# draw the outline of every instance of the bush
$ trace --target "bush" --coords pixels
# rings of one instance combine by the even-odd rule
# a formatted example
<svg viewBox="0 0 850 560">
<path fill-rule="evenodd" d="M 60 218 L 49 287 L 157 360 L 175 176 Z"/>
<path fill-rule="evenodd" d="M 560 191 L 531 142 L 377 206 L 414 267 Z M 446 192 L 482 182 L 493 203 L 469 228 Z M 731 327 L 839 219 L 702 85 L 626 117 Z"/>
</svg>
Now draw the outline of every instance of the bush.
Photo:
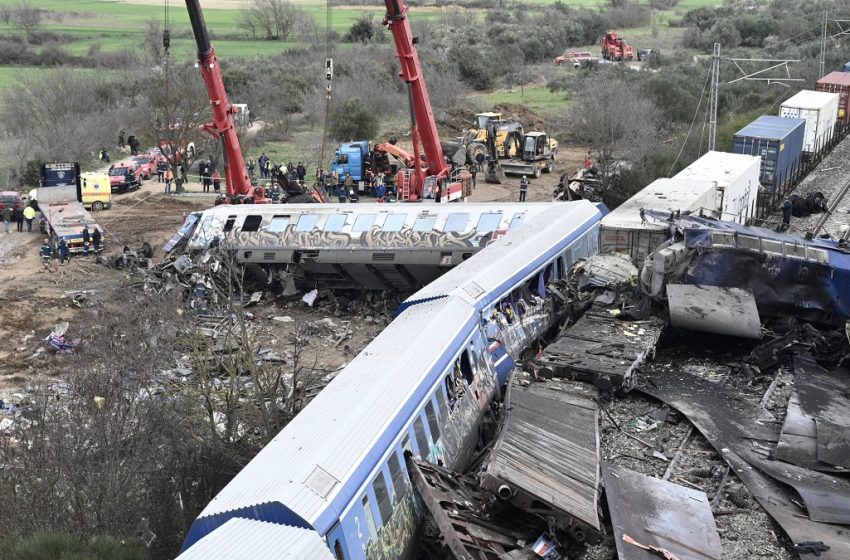
<svg viewBox="0 0 850 560">
<path fill-rule="evenodd" d="M 347 100 L 333 111 L 331 119 L 331 133 L 335 140 L 341 141 L 360 140 L 371 140 L 377 135 L 379 123 L 378 119 L 359 98 L 352 98 Z"/>
<path fill-rule="evenodd" d="M 7 536 L 0 539 L 0 558 L 7 560 L 144 560 L 150 557 L 148 552 L 141 542 L 135 541 L 127 543 L 104 537 L 97 537 L 88 541 L 84 541 L 72 535 L 39 533 L 25 537 L 13 536 Z"/>
</svg>

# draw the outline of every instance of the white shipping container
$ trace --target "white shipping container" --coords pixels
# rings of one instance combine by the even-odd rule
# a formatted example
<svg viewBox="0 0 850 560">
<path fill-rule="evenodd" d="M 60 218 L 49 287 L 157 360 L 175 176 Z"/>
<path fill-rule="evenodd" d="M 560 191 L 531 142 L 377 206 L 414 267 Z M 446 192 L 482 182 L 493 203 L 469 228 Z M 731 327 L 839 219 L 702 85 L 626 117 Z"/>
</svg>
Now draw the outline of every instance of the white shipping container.
<svg viewBox="0 0 850 560">
<path fill-rule="evenodd" d="M 749 219 L 755 216 L 759 185 L 761 157 L 749 155 L 710 151 L 677 174 L 676 178 L 712 181 L 717 184 L 717 200 L 713 207 L 716 212 L 715 217 L 722 220 L 744 224 Z"/>
<path fill-rule="evenodd" d="M 804 152 L 814 152 L 831 139 L 837 120 L 840 96 L 839 94 L 807 90 L 803 90 L 784 102 L 780 108 L 779 116 L 787 118 L 798 118 L 805 121 L 805 134 L 803 148 Z"/>
<path fill-rule="evenodd" d="M 717 199 L 716 183 L 712 181 L 671 178 L 661 178 L 647 186 L 621 205 L 602 218 L 600 229 L 600 252 L 618 252 L 629 255 L 639 268 L 647 256 L 666 240 L 668 235 L 667 226 L 654 220 L 643 220 L 640 215 L 642 209 L 663 212 L 673 212 L 677 211 L 698 213 L 702 209 L 706 209 L 708 213 L 714 210 Z"/>
</svg>

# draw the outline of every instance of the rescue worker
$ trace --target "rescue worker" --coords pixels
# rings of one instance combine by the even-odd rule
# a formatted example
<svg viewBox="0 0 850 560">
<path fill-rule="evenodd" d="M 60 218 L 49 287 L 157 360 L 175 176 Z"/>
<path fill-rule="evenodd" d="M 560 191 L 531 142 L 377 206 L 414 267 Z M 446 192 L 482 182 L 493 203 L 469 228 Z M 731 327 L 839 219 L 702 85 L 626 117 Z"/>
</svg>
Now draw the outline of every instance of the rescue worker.
<svg viewBox="0 0 850 560">
<path fill-rule="evenodd" d="M 70 251 L 66 241 L 64 238 L 60 238 L 58 249 L 60 264 L 63 264 L 69 260 Z"/>
<path fill-rule="evenodd" d="M 157 167 L 156 165 L 158 180 L 159 183 L 164 183 L 164 178 L 165 172 L 168 166 L 167 165 L 164 157 L 160 157 L 157 162 Z"/>
<path fill-rule="evenodd" d="M 201 175 L 203 187 L 203 192 L 209 192 L 210 188 L 212 184 L 212 180 L 211 163 L 202 164 L 202 168 Z"/>
<path fill-rule="evenodd" d="M 791 198 L 786 198 L 782 206 L 782 220 L 781 231 L 785 231 L 789 230 L 793 207 L 793 204 L 790 199 Z"/>
<path fill-rule="evenodd" d="M 101 244 L 102 236 L 101 232 L 99 228 L 95 227 L 92 236 L 93 249 L 96 254 L 99 254 L 101 250 Z"/>
<path fill-rule="evenodd" d="M 118 141 L 118 145 L 121 149 L 125 147 L 125 138 L 126 130 L 127 129 L 123 128 L 119 131 Z"/>
<path fill-rule="evenodd" d="M 13 219 L 16 223 L 18 232 L 22 232 L 23 222 L 23 213 L 22 209 L 16 207 L 13 211 Z"/>
<path fill-rule="evenodd" d="M 296 172 L 298 177 L 299 182 L 303 184 L 304 180 L 306 176 L 306 168 L 300 160 L 296 168 Z"/>
<path fill-rule="evenodd" d="M 255 163 L 254 158 L 249 156 L 247 163 L 247 168 L 249 175 L 250 179 L 254 179 L 255 167 Z"/>
<path fill-rule="evenodd" d="M 216 194 L 220 194 L 221 182 L 221 177 L 220 173 L 216 170 L 212 175 L 213 189 Z"/>
<path fill-rule="evenodd" d="M 525 202 L 527 193 L 529 183 L 527 178 L 524 174 L 520 182 L 519 193 L 519 202 Z"/>
<path fill-rule="evenodd" d="M 592 152 L 588 151 L 583 166 L 585 170 L 590 170 L 594 167 L 594 163 L 591 157 L 591 153 Z"/>
<path fill-rule="evenodd" d="M 42 245 L 40 250 L 40 254 L 44 267 L 47 268 L 53 255 L 53 249 L 49 238 L 45 238 Z"/>
<path fill-rule="evenodd" d="M 31 205 L 27 205 L 23 212 L 23 216 L 26 221 L 27 225 L 27 229 L 28 233 L 32 233 L 32 226 L 33 220 L 36 215 L 36 211 Z"/>
<path fill-rule="evenodd" d="M 167 196 L 171 194 L 171 185 L 174 178 L 174 174 L 170 168 L 165 170 L 164 175 L 165 188 L 164 192 Z"/>
<path fill-rule="evenodd" d="M 6 233 L 9 234 L 11 233 L 11 223 L 13 212 L 12 208 L 7 205 L 4 209 L 2 214 L 2 218 L 5 228 Z"/>
<path fill-rule="evenodd" d="M 264 165 L 265 173 L 265 177 L 269 178 L 270 176 L 271 178 L 271 171 L 273 166 L 272 162 L 268 157 L 265 162 L 265 167 Z"/>
<path fill-rule="evenodd" d="M 82 230 L 82 238 L 84 247 L 84 251 L 87 255 L 88 244 L 89 244 L 91 239 L 90 236 L 90 232 L 87 225 L 84 225 L 83 229 Z"/>
<path fill-rule="evenodd" d="M 483 152 L 478 152 L 475 157 L 475 165 L 477 166 L 477 170 L 480 171 L 484 171 L 484 163 L 486 158 Z"/>
<path fill-rule="evenodd" d="M 349 201 L 352 203 L 358 203 L 359 201 L 359 197 L 356 191 L 352 188 L 348 193 L 349 197 Z"/>
<path fill-rule="evenodd" d="M 473 188 L 474 189 L 476 188 L 476 184 L 477 168 L 474 164 L 469 166 L 469 171 L 471 175 Z"/>
<path fill-rule="evenodd" d="M 104 148 L 101 148 L 99 152 L 98 156 L 100 160 L 105 162 L 106 163 L 110 163 L 110 157 L 107 152 Z"/>
<path fill-rule="evenodd" d="M 266 163 L 268 159 L 264 152 L 259 158 L 258 162 L 261 178 L 267 178 L 266 169 Z"/>
</svg>

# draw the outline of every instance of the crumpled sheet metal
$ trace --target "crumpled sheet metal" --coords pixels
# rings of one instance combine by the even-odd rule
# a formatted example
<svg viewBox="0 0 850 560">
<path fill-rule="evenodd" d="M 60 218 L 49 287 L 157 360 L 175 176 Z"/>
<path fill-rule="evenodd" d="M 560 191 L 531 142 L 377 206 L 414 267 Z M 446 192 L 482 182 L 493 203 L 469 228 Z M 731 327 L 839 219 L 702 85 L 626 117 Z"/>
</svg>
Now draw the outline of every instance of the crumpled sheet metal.
<svg viewBox="0 0 850 560">
<path fill-rule="evenodd" d="M 639 390 L 676 408 L 686 416 L 722 456 L 762 506 L 782 527 L 793 542 L 821 541 L 830 546 L 830 550 L 822 553 L 821 560 L 847 560 L 850 556 L 850 528 L 833 523 L 818 522 L 813 519 L 842 518 L 850 514 L 850 487 L 846 481 L 769 459 L 753 450 L 753 441 L 776 442 L 779 437 L 779 426 L 756 423 L 760 406 L 727 389 L 690 375 L 669 373 L 650 375 L 650 383 Z M 794 503 L 805 500 L 809 515 Z M 804 474 L 804 481 L 795 480 L 795 476 Z M 824 485 L 832 490 L 828 493 Z"/>
<path fill-rule="evenodd" d="M 654 560 L 659 558 L 649 552 L 623 541 L 623 534 L 628 535 L 642 544 L 664 549 L 671 552 L 680 560 L 721 560 L 722 546 L 708 497 L 703 492 L 602 462 L 601 467 L 618 553 L 619 560 Z"/>
</svg>

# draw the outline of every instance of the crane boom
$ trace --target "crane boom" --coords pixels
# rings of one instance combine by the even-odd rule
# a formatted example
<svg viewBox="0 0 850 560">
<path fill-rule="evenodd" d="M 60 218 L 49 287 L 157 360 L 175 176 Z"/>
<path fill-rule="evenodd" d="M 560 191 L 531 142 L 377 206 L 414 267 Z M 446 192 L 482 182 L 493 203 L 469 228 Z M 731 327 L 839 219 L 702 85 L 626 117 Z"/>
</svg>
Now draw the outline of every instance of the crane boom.
<svg viewBox="0 0 850 560">
<path fill-rule="evenodd" d="M 425 183 L 425 176 L 435 177 L 441 193 L 445 196 L 448 192 L 452 193 L 451 199 L 455 199 L 458 192 L 465 192 L 464 185 L 455 182 L 447 188 L 446 183 L 450 180 L 451 168 L 445 160 L 419 58 L 407 13 L 407 9 L 402 0 L 384 0 L 387 12 L 383 23 L 391 31 L 400 65 L 400 78 L 407 84 L 410 110 L 414 165 L 412 170 L 415 176 L 416 191 L 411 195 L 411 200 L 420 200 Z M 423 168 L 422 154 L 425 160 Z"/>
<path fill-rule="evenodd" d="M 185 0 L 198 50 L 198 61 L 209 97 L 213 115 L 213 121 L 202 126 L 205 131 L 223 142 L 225 158 L 224 164 L 227 194 L 230 198 L 238 197 L 256 202 L 266 202 L 263 189 L 253 187 L 247 173 L 234 122 L 234 110 L 228 99 L 215 50 L 211 43 L 201 8 L 198 0 Z"/>
</svg>

